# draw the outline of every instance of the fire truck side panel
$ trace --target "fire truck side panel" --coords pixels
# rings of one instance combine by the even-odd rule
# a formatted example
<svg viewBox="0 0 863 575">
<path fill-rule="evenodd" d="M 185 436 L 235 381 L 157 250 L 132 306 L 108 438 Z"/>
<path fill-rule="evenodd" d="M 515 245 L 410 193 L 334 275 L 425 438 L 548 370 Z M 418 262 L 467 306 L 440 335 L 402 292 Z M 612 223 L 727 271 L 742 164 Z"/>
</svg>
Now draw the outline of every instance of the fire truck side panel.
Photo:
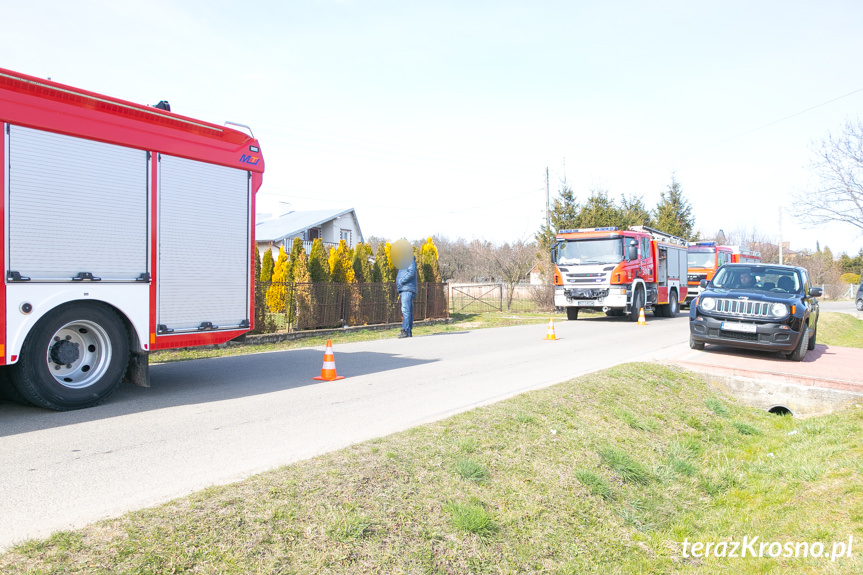
<svg viewBox="0 0 863 575">
<path fill-rule="evenodd" d="M 148 183 L 148 154 L 143 151 L 13 125 L 8 130 L 7 143 L 10 155 L 7 222 L 9 232 L 7 246 L 9 271 L 34 281 L 67 281 L 81 273 L 89 273 L 103 281 L 135 281 L 146 276 L 148 269 L 147 233 Z"/>
<path fill-rule="evenodd" d="M 163 155 L 159 162 L 158 273 L 157 334 L 198 331 L 203 325 L 211 329 L 249 328 L 250 268 L 250 174 L 246 171 Z"/>
<path fill-rule="evenodd" d="M 9 275 L 4 283 L 6 335 L 3 357 L 6 364 L 15 363 L 27 335 L 39 319 L 56 307 L 72 301 L 101 301 L 119 310 L 128 320 L 143 345 L 148 341 L 147 251 L 148 161 L 146 152 L 6 124 L 4 139 L 4 255 Z M 101 281 L 72 280 L 80 274 L 88 274 Z"/>
<path fill-rule="evenodd" d="M 4 162 L 0 166 L 0 208 L 0 238 L 6 238 L 6 214 L 7 166 L 9 165 L 8 152 L 6 144 L 6 124 L 0 121 L 0 158 Z M 0 365 L 5 365 L 8 363 L 7 358 L 7 318 L 9 314 L 6 309 L 7 299 L 6 282 L 0 282 L 0 309 L 2 317 L 0 317 Z M 6 249 L 0 250 L 0 260 L 2 260 L 2 269 L 6 271 Z"/>
</svg>

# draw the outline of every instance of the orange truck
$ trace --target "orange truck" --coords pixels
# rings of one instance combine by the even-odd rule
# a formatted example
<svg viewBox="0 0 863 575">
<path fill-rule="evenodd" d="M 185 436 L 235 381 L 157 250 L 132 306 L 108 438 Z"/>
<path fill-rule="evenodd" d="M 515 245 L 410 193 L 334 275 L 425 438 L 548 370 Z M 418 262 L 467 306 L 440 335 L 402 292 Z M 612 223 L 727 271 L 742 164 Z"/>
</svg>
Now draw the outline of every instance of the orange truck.
<svg viewBox="0 0 863 575">
<path fill-rule="evenodd" d="M 737 246 L 719 245 L 714 241 L 706 242 L 689 242 L 688 247 L 687 295 L 684 303 L 687 307 L 698 295 L 701 291 L 700 282 L 704 280 L 710 281 L 719 267 L 727 263 L 755 263 L 761 261 L 760 254 L 756 252 L 743 251 Z"/>
<path fill-rule="evenodd" d="M 610 227 L 559 230 L 550 256 L 555 265 L 553 281 L 555 306 L 565 308 L 568 320 L 577 320 L 580 310 L 604 311 L 608 316 L 628 316 L 631 321 L 636 321 L 642 308 L 657 315 L 672 317 L 676 315 L 687 294 L 687 245 L 685 240 L 646 226 L 634 226 L 626 230 Z"/>
</svg>

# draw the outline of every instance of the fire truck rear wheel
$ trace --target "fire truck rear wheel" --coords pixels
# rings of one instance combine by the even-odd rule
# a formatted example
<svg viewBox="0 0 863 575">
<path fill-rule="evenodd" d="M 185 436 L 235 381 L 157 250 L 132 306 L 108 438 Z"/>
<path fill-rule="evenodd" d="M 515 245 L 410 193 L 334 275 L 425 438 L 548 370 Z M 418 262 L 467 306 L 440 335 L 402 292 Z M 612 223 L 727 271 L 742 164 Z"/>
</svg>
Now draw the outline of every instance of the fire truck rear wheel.
<svg viewBox="0 0 863 575">
<path fill-rule="evenodd" d="M 666 317 L 676 317 L 680 310 L 680 306 L 677 291 L 672 290 L 670 294 L 669 304 L 666 309 Z"/>
<path fill-rule="evenodd" d="M 579 312 L 579 309 L 575 307 L 567 307 L 566 309 L 567 315 L 567 319 L 570 320 L 577 320 Z"/>
<path fill-rule="evenodd" d="M 113 393 L 120 384 L 129 361 L 128 334 L 122 321 L 115 312 L 99 304 L 86 302 L 66 305 L 47 314 L 36 323 L 22 346 L 19 362 L 12 366 L 11 377 L 16 388 L 26 400 L 37 406 L 62 411 L 93 406 L 103 401 Z"/>
</svg>

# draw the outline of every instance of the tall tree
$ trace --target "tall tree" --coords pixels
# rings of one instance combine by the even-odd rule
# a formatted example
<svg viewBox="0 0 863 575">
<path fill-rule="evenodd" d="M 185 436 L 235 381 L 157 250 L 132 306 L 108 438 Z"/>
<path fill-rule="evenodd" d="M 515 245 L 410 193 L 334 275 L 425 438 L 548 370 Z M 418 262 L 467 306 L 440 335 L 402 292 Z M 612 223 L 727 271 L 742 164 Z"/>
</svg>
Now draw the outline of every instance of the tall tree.
<svg viewBox="0 0 863 575">
<path fill-rule="evenodd" d="M 271 248 L 267 247 L 262 258 L 262 263 L 260 279 L 262 283 L 268 283 L 272 280 L 272 276 L 274 264 L 274 261 Z"/>
<path fill-rule="evenodd" d="M 330 281 L 329 265 L 327 259 L 327 254 L 321 239 L 314 239 L 310 252 L 308 265 L 311 281 L 315 283 Z"/>
<path fill-rule="evenodd" d="M 287 274 L 287 281 L 291 282 L 295 281 L 294 276 L 294 269 L 298 260 L 300 253 L 304 253 L 303 240 L 297 236 L 293 241 L 288 259 Z"/>
<path fill-rule="evenodd" d="M 272 282 L 267 291 L 267 303 L 269 308 L 272 313 L 282 313 L 286 311 L 287 288 L 288 257 L 283 247 L 280 247 L 278 258 L 273 269 Z"/>
<path fill-rule="evenodd" d="M 817 158 L 811 163 L 811 168 L 821 181 L 816 188 L 796 196 L 798 206 L 794 216 L 813 226 L 837 222 L 851 226 L 863 235 L 863 122 L 859 118 L 854 122 L 848 121 L 839 135 L 829 134 L 814 151 Z"/>
<path fill-rule="evenodd" d="M 610 198 L 607 191 L 603 190 L 593 190 L 584 205 L 579 212 L 575 227 L 596 227 L 619 226 L 621 219 L 621 213 L 613 199 Z"/>
<path fill-rule="evenodd" d="M 351 261 L 351 254 L 345 240 L 340 240 L 338 246 L 330 249 L 328 261 L 330 272 L 330 281 L 337 283 L 354 283 L 355 278 Z"/>
<path fill-rule="evenodd" d="M 391 243 L 387 242 L 380 242 L 376 254 L 374 267 L 378 271 L 373 272 L 376 276 L 380 274 L 380 281 L 384 283 L 389 283 L 395 281 L 396 271 L 392 263 L 390 256 Z"/>
<path fill-rule="evenodd" d="M 534 236 L 542 251 L 548 252 L 559 230 L 564 229 L 578 227 L 579 206 L 572 188 L 563 182 L 550 207 L 548 222 L 543 224 Z"/>
<path fill-rule="evenodd" d="M 644 204 L 642 197 L 633 195 L 631 196 L 622 196 L 619 210 L 620 214 L 620 218 L 619 223 L 614 224 L 621 228 L 625 229 L 631 226 L 650 226 L 652 222 L 650 213 Z"/>
<path fill-rule="evenodd" d="M 697 240 L 697 234 L 693 234 L 694 224 L 694 217 L 692 213 L 692 208 L 689 202 L 684 196 L 681 186 L 673 174 L 671 182 L 666 191 L 661 193 L 659 202 L 654 211 L 653 223 L 656 228 L 664 232 L 689 240 Z"/>
<path fill-rule="evenodd" d="M 439 263 L 438 250 L 432 238 L 428 237 L 425 243 L 421 245 L 418 261 L 418 268 L 421 269 L 421 281 L 428 283 L 437 283 L 441 281 L 441 276 Z"/>
<path fill-rule="evenodd" d="M 357 283 L 365 283 L 372 282 L 372 266 L 369 260 L 372 253 L 371 248 L 368 244 L 358 243 L 354 248 L 354 253 L 352 263 L 355 279 Z"/>
</svg>

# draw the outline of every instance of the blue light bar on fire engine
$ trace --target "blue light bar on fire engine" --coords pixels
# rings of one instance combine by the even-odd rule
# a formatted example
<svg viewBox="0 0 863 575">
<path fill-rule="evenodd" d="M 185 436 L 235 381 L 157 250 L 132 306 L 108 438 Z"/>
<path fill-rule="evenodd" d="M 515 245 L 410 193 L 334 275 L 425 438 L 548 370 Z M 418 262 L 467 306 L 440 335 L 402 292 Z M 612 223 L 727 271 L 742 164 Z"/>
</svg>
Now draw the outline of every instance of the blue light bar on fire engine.
<svg viewBox="0 0 863 575">
<path fill-rule="evenodd" d="M 569 229 L 559 230 L 557 234 L 576 233 L 585 232 L 608 231 L 618 231 L 618 227 L 600 227 L 596 228 L 591 228 Z"/>
<path fill-rule="evenodd" d="M 705 241 L 701 242 L 695 242 L 690 244 L 690 245 L 701 246 L 715 246 L 717 242 L 713 241 Z"/>
</svg>

